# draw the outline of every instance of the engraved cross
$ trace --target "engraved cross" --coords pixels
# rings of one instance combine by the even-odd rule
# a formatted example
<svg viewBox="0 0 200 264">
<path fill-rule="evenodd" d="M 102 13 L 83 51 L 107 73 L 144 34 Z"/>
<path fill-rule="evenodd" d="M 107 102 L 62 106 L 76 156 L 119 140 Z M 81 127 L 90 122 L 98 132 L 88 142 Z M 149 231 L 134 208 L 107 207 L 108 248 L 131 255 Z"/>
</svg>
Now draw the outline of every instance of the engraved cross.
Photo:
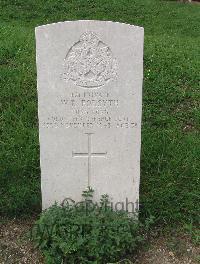
<svg viewBox="0 0 200 264">
<path fill-rule="evenodd" d="M 98 153 L 96 152 L 92 152 L 92 134 L 95 134 L 93 133 L 85 133 L 88 137 L 88 152 L 84 152 L 80 153 L 82 152 L 76 153 L 78 152 L 72 152 L 72 156 L 75 157 L 87 157 L 88 165 L 88 187 L 90 186 L 91 180 L 91 170 L 92 166 L 91 165 L 92 157 L 105 157 L 107 154 L 107 152 L 102 152 Z"/>
</svg>

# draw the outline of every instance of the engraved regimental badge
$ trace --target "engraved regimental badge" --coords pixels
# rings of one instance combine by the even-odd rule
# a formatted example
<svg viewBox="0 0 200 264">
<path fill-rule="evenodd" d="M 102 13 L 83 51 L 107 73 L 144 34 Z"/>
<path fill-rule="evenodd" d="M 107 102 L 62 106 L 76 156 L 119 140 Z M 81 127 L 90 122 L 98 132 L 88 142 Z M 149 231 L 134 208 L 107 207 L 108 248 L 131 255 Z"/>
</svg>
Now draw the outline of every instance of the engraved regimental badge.
<svg viewBox="0 0 200 264">
<path fill-rule="evenodd" d="M 71 80 L 78 86 L 89 88 L 95 88 L 99 87 L 116 78 L 117 76 L 117 62 L 112 53 L 110 47 L 100 40 L 95 33 L 91 32 L 86 32 L 81 35 L 79 41 L 74 44 L 69 50 L 65 58 L 64 63 L 64 72 L 63 77 L 65 81 Z"/>
</svg>

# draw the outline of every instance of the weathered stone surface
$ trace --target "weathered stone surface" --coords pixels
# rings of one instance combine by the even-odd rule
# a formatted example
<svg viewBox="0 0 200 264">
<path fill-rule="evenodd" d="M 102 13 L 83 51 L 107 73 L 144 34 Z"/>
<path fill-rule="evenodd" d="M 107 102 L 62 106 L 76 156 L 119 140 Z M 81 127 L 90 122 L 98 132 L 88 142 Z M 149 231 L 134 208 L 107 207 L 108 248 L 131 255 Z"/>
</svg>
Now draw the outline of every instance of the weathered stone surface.
<svg viewBox="0 0 200 264">
<path fill-rule="evenodd" d="M 143 28 L 125 24 L 102 21 L 71 21 L 36 27 L 37 68 L 40 145 L 42 188 L 42 198 L 43 208 L 47 208 L 56 201 L 60 202 L 68 196 L 78 202 L 81 198 L 81 193 L 87 186 L 91 186 L 95 191 L 95 199 L 99 200 L 100 194 L 109 194 L 118 210 L 122 204 L 115 204 L 119 202 L 124 202 L 124 207 L 127 202 L 136 202 L 139 197 L 141 126 L 142 98 L 143 58 Z M 132 210 L 131 203 L 128 210 Z"/>
</svg>

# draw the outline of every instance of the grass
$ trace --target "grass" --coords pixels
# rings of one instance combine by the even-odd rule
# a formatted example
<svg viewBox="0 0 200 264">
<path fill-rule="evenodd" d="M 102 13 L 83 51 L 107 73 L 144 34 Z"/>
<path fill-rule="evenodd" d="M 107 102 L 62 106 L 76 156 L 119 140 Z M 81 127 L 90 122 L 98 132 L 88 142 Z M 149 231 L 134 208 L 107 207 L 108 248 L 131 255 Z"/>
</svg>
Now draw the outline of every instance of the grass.
<svg viewBox="0 0 200 264">
<path fill-rule="evenodd" d="M 0 100 L 0 129 L 1 133 L 0 142 L 0 214 L 12 216 L 39 213 L 41 206 L 39 156 L 36 81 L 34 26 L 66 20 L 89 19 L 118 21 L 143 26 L 145 30 L 144 69 L 143 123 L 142 132 L 141 189 L 140 191 L 142 215 L 153 214 L 157 219 L 159 223 L 170 225 L 180 223 L 194 223 L 199 221 L 200 204 L 200 110 L 200 90 L 198 85 L 199 63 L 199 51 L 200 6 L 155 0 L 65 0 L 8 0 L 1 0 L 0 5 L 0 86 L 1 95 Z"/>
</svg>

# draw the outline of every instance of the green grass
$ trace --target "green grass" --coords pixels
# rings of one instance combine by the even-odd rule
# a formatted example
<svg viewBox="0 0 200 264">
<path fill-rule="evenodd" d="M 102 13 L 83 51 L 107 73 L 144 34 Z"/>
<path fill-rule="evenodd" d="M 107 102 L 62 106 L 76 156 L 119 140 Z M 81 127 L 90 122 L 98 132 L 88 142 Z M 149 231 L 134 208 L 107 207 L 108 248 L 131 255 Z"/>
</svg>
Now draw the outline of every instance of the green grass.
<svg viewBox="0 0 200 264">
<path fill-rule="evenodd" d="M 4 215 L 17 215 L 32 214 L 39 211 L 41 202 L 40 185 L 39 152 L 37 110 L 35 51 L 34 28 L 38 25 L 67 20 L 87 19 L 108 20 L 123 22 L 143 26 L 145 30 L 144 69 L 143 123 L 142 132 L 141 189 L 142 215 L 150 213 L 156 216 L 160 223 L 169 224 L 181 222 L 186 223 L 199 221 L 200 203 L 200 91 L 198 84 L 200 43 L 199 33 L 200 23 L 200 6 L 155 0 L 45 0 L 1 0 L 0 5 L 0 89 L 1 93 L 0 102 L 0 129 L 1 133 L 0 142 L 0 212 Z"/>
</svg>

